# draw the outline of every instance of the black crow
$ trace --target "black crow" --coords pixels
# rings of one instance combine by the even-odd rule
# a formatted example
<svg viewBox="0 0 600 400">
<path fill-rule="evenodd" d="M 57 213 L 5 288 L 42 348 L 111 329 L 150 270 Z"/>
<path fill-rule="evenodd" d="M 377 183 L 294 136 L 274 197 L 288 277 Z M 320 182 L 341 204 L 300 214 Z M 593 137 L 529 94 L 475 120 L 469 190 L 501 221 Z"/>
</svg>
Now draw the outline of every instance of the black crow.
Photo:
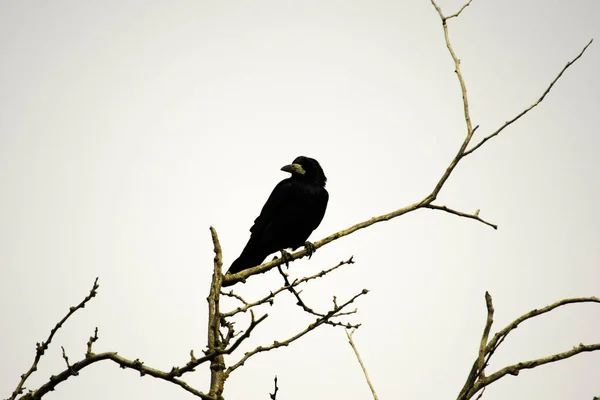
<svg viewBox="0 0 600 400">
<path fill-rule="evenodd" d="M 285 256 L 284 248 L 296 249 L 304 244 L 310 252 L 314 251 L 314 245 L 307 240 L 313 230 L 317 228 L 322 220 L 328 203 L 328 193 L 325 187 L 327 179 L 319 163 L 313 158 L 301 156 L 295 159 L 292 164 L 284 166 L 281 170 L 293 174 L 288 178 L 283 180 L 275 187 L 250 230 L 251 236 L 240 256 L 232 264 L 227 273 L 232 274 L 261 264 L 268 255 L 277 251 L 282 251 L 282 255 Z"/>
</svg>

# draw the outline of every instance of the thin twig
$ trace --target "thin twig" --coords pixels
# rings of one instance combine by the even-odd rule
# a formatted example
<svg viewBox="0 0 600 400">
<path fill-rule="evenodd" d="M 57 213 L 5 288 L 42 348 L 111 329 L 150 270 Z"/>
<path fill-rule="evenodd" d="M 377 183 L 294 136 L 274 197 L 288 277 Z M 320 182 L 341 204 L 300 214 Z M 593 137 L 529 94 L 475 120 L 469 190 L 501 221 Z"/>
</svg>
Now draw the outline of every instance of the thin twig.
<svg viewBox="0 0 600 400">
<path fill-rule="evenodd" d="M 252 332 L 256 326 L 265 320 L 268 316 L 268 314 L 262 315 L 258 320 L 254 320 L 254 316 L 252 312 L 252 317 L 251 324 L 232 346 L 223 352 L 223 354 L 230 354 L 237 349 L 242 342 L 246 339 L 249 338 Z"/>
<path fill-rule="evenodd" d="M 325 313 L 320 313 L 316 311 L 307 305 L 301 297 L 299 292 L 294 289 L 294 284 L 289 282 L 287 274 L 282 270 L 281 266 L 277 266 L 278 270 L 282 276 L 285 283 L 284 287 L 287 287 L 289 291 L 293 294 L 297 301 L 297 305 L 302 308 L 305 312 L 318 317 L 325 317 Z M 358 328 L 362 324 L 353 324 L 334 321 L 329 320 L 324 323 L 329 325 L 336 326 L 342 326 L 348 329 L 351 328 Z M 348 312 L 341 312 L 336 314 L 336 318 L 343 315 L 349 315 L 354 314 L 358 311 L 356 309 Z M 334 298 L 334 306 L 336 306 L 335 301 L 335 295 Z"/>
<path fill-rule="evenodd" d="M 572 60 L 567 63 L 562 69 L 556 77 L 550 84 L 546 89 L 538 100 L 530 106 L 521 112 L 516 116 L 510 120 L 505 122 L 503 125 L 494 132 L 483 139 L 479 143 L 468 150 L 464 154 L 464 157 L 472 153 L 480 147 L 489 140 L 496 136 L 501 132 L 507 127 L 518 120 L 542 102 L 546 96 L 550 91 L 566 70 L 580 58 L 592 43 L 594 39 L 591 39 L 584 47 L 578 55 Z"/>
<path fill-rule="evenodd" d="M 275 376 L 274 379 L 274 392 L 269 394 L 271 400 L 276 400 L 278 390 L 279 390 L 277 383 L 277 376 Z"/>
<path fill-rule="evenodd" d="M 352 337 L 355 331 L 354 329 L 349 333 L 349 328 L 344 330 L 349 341 L 350 346 L 351 346 L 360 365 L 363 372 L 368 385 L 372 393 L 374 400 L 379 400 L 377 395 L 374 387 L 369 377 L 366 367 L 363 362 L 356 347 Z"/>
<path fill-rule="evenodd" d="M 248 306 L 249 303 L 242 297 L 231 290 L 232 291 L 226 292 L 221 291 L 221 295 L 234 298 L 238 300 L 244 304 L 246 306 Z"/>
<path fill-rule="evenodd" d="M 451 15 L 444 18 L 446 20 L 457 17 L 461 14 L 463 10 L 469 6 L 471 4 L 472 0 L 470 0 L 462 6 L 456 13 Z"/>
<path fill-rule="evenodd" d="M 480 400 L 485 392 L 486 388 L 487 387 L 484 387 L 477 397 L 476 400 Z"/>
<path fill-rule="evenodd" d="M 93 354 L 92 349 L 93 343 L 95 343 L 98 339 L 98 327 L 95 327 L 94 334 L 94 336 L 90 336 L 89 341 L 88 339 L 87 346 L 86 357 L 92 356 Z"/>
<path fill-rule="evenodd" d="M 476 220 L 497 230 L 498 226 L 492 223 L 486 221 L 479 217 L 479 210 L 473 214 L 469 214 L 454 210 L 449 208 L 445 206 L 441 206 L 430 204 L 424 207 L 435 210 L 440 210 L 449 213 L 462 217 Z"/>
<path fill-rule="evenodd" d="M 72 371 L 72 375 L 78 375 L 78 372 L 77 372 L 73 370 L 71 364 L 70 366 L 68 355 L 67 357 L 66 352 L 63 345 L 62 347 L 61 345 L 62 352 L 62 356 L 65 361 L 66 364 L 68 369 Z"/>
<path fill-rule="evenodd" d="M 298 292 L 294 289 L 293 285 L 289 282 L 288 275 L 282 270 L 281 266 L 277 266 L 278 270 L 283 278 L 285 283 L 284 287 L 288 287 L 288 290 L 293 294 L 297 301 L 297 305 L 301 307 L 304 311 L 308 313 L 323 318 L 324 314 L 316 312 L 311 308 L 307 306 L 300 296 Z"/>
</svg>

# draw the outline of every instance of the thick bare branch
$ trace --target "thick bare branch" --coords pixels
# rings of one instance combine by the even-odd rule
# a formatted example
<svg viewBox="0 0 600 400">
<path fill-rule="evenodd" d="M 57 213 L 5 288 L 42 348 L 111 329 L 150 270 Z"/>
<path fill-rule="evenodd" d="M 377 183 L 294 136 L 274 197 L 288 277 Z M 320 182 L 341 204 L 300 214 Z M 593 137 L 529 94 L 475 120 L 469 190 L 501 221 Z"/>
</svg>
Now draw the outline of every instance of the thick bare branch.
<svg viewBox="0 0 600 400">
<path fill-rule="evenodd" d="M 20 398 L 22 400 L 34 400 L 39 399 L 47 393 L 54 390 L 57 385 L 65 381 L 70 377 L 76 375 L 84 368 L 92 364 L 105 360 L 110 360 L 118 364 L 121 368 L 125 369 L 129 368 L 138 371 L 141 376 L 147 375 L 173 383 L 179 386 L 185 390 L 205 400 L 215 400 L 214 398 L 193 388 L 188 384 L 169 373 L 146 366 L 138 359 L 134 360 L 130 360 L 119 355 L 115 352 L 106 352 L 104 353 L 94 354 L 80 361 L 75 363 L 57 375 L 51 376 L 49 381 L 36 390 L 28 393 Z"/>
<path fill-rule="evenodd" d="M 493 306 L 491 295 L 486 291 L 485 296 L 487 312 L 487 317 L 485 326 L 480 343 L 479 354 L 477 362 L 477 377 L 481 377 L 483 375 L 485 364 L 486 346 L 488 342 L 489 335 L 493 322 L 494 307 Z"/>
<path fill-rule="evenodd" d="M 483 375 L 487 360 L 485 359 L 486 353 L 486 346 L 488 342 L 489 335 L 493 321 L 494 310 L 491 296 L 486 290 L 485 297 L 487 312 L 486 324 L 485 325 L 480 343 L 478 356 L 473 365 L 466 381 L 459 395 L 459 399 L 462 399 L 473 387 L 476 381 Z"/>
<path fill-rule="evenodd" d="M 214 270 L 209 295 L 207 299 L 209 308 L 208 329 L 208 336 L 207 340 L 208 346 L 207 356 L 214 355 L 210 360 L 211 379 L 209 397 L 215 398 L 219 400 L 222 399 L 222 393 L 224 389 L 225 375 L 224 376 L 225 364 L 223 354 L 218 354 L 224 351 L 223 344 L 220 338 L 220 325 L 222 317 L 220 311 L 220 295 L 223 277 L 222 270 L 222 251 L 216 230 L 210 226 L 211 235 L 214 247 Z"/>
<path fill-rule="evenodd" d="M 87 303 L 94 297 L 97 295 L 97 291 L 99 287 L 98 278 L 96 278 L 89 293 L 78 305 L 70 307 L 69 312 L 52 328 L 46 341 L 36 344 L 36 354 L 33 363 L 27 372 L 21 375 L 21 378 L 16 388 L 13 392 L 9 400 L 14 400 L 18 395 L 22 394 L 24 384 L 33 372 L 37 370 L 38 364 L 41 358 L 50 345 L 55 334 L 70 317 L 78 310 L 84 308 Z"/>
</svg>

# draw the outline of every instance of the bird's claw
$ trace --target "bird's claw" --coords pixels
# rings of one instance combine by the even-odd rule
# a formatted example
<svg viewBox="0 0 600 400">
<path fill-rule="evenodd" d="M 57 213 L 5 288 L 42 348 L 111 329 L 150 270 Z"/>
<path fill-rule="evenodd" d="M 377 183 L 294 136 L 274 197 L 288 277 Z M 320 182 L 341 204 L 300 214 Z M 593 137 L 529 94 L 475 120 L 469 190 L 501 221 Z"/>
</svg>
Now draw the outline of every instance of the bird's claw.
<svg viewBox="0 0 600 400">
<path fill-rule="evenodd" d="M 289 262 L 293 260 L 293 258 L 290 253 L 286 251 L 283 249 L 280 250 L 281 254 L 281 257 L 283 261 L 287 268 L 289 268 Z"/>
<path fill-rule="evenodd" d="M 304 245 L 306 249 L 309 259 L 311 258 L 314 253 L 317 249 L 315 245 L 311 242 L 310 241 L 306 241 Z"/>
</svg>

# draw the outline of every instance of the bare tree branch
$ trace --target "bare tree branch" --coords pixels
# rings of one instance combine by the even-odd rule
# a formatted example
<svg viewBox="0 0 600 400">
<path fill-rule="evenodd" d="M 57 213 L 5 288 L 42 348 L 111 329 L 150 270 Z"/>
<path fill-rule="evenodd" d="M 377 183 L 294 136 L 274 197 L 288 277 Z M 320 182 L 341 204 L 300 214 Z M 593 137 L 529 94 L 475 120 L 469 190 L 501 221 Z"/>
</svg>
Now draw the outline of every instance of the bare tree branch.
<svg viewBox="0 0 600 400">
<path fill-rule="evenodd" d="M 176 384 L 185 390 L 205 400 L 214 400 L 216 399 L 203 393 L 193 388 L 183 381 L 166 372 L 146 366 L 138 359 L 134 360 L 130 360 L 119 355 L 115 352 L 104 352 L 106 353 L 94 354 L 80 361 L 73 364 L 68 368 L 57 375 L 51 376 L 49 381 L 36 390 L 28 393 L 21 397 L 22 400 L 34 400 L 39 399 L 47 393 L 54 390 L 57 385 L 72 376 L 76 375 L 84 368 L 92 364 L 105 360 L 110 360 L 118 364 L 121 368 L 125 369 L 129 368 L 139 371 L 141 376 L 147 375 Z"/>
<path fill-rule="evenodd" d="M 226 317 L 230 317 L 242 312 L 246 312 L 251 308 L 260 305 L 268 303 L 272 305 L 275 296 L 282 292 L 287 290 L 291 287 L 295 287 L 301 284 L 317 278 L 320 278 L 344 265 L 354 263 L 353 256 L 347 260 L 339 262 L 338 264 L 326 270 L 323 270 L 316 274 L 299 279 L 294 280 L 289 286 L 283 286 L 276 290 L 269 293 L 269 294 L 258 300 L 250 303 L 243 299 L 232 291 L 228 292 L 223 292 L 221 293 L 227 296 L 237 298 L 246 305 L 237 308 L 229 312 L 222 313 L 222 316 Z"/>
<path fill-rule="evenodd" d="M 237 349 L 242 342 L 246 339 L 249 338 L 254 328 L 268 317 L 268 314 L 266 314 L 262 315 L 259 319 L 255 321 L 253 313 L 252 314 L 251 324 L 232 346 L 223 353 L 226 354 L 230 354 Z"/>
<path fill-rule="evenodd" d="M 471 398 L 490 384 L 507 375 L 517 375 L 522 369 L 531 369 L 541 365 L 566 359 L 583 352 L 590 352 L 600 350 L 600 343 L 588 345 L 581 344 L 568 351 L 537 359 L 523 362 L 508 366 L 486 377 L 484 371 L 488 364 L 491 357 L 510 332 L 518 327 L 520 323 L 549 312 L 567 304 L 588 303 L 600 303 L 600 299 L 596 297 L 588 297 L 563 299 L 540 309 L 533 310 L 519 317 L 495 334 L 493 338 L 488 341 L 490 331 L 493 321 L 494 310 L 491 296 L 486 291 L 487 318 L 479 349 L 478 356 L 473 365 L 466 382 L 458 396 L 458 400 L 466 400 Z"/>
<path fill-rule="evenodd" d="M 489 335 L 493 322 L 494 307 L 493 306 L 491 295 L 486 291 L 485 296 L 487 312 L 487 317 L 485 326 L 480 343 L 479 356 L 477 362 L 477 377 L 481 377 L 483 375 L 483 371 L 485 367 L 485 354 L 486 346 L 488 341 Z"/>
<path fill-rule="evenodd" d="M 363 222 L 354 225 L 346 229 L 335 233 L 319 241 L 313 243 L 317 249 L 333 241 L 380 222 L 387 221 L 418 209 L 427 207 L 435 198 L 433 193 L 422 200 L 384 215 L 377 216 Z M 223 286 L 230 286 L 240 282 L 244 282 L 250 276 L 265 273 L 271 269 L 286 263 L 280 258 L 279 258 L 251 268 L 246 269 L 235 274 L 228 274 L 224 276 L 223 282 Z M 307 256 L 307 250 L 303 249 L 291 254 L 289 261 L 291 261 Z"/>
<path fill-rule="evenodd" d="M 238 300 L 248 307 L 249 303 L 239 295 L 233 292 L 234 291 L 225 292 L 221 291 L 221 295 L 234 298 Z"/>
<path fill-rule="evenodd" d="M 484 143 L 539 104 L 568 67 L 579 59 L 592 41 L 588 43 L 577 57 L 567 64 L 539 100 L 535 104 L 521 112 L 518 116 L 509 121 L 494 133 L 472 148 L 467 150 L 477 126 L 473 129 L 470 113 L 466 85 L 460 67 L 460 61 L 451 44 L 448 31 L 447 20 L 458 16 L 472 1 L 468 1 L 457 13 L 446 17 L 435 0 L 430 0 L 437 12 L 442 22 L 446 45 L 454 63 L 456 73 L 461 89 L 463 105 L 463 112 L 466 124 L 466 136 L 456 154 L 430 194 L 419 201 L 391 212 L 367 220 L 335 233 L 314 243 L 315 250 L 331 242 L 377 223 L 392 219 L 421 208 L 427 208 L 443 210 L 440 206 L 429 207 L 436 199 L 442 188 L 462 158 L 473 152 Z M 250 276 L 266 272 L 275 267 L 303 257 L 308 254 L 306 248 L 291 254 L 285 263 L 281 258 L 239 272 L 235 274 L 227 274 L 223 280 L 223 286 L 230 286 L 240 281 L 244 282 Z M 474 219 L 493 227 L 497 227 L 472 215 L 456 211 L 453 214 L 463 217 Z"/>
<path fill-rule="evenodd" d="M 72 368 L 69 362 L 68 355 L 67 357 L 66 352 L 63 345 L 62 347 L 61 345 L 62 352 L 62 356 L 65 361 L 66 364 L 68 369 L 72 371 L 72 375 L 76 376 L 77 374 L 78 376 L 78 372 L 72 370 Z"/>
<path fill-rule="evenodd" d="M 467 379 L 459 395 L 459 399 L 466 395 L 465 394 L 469 392 L 477 380 L 484 376 L 484 370 L 487 363 L 486 356 L 486 348 L 488 341 L 489 335 L 493 321 L 494 310 L 491 296 L 486 290 L 485 297 L 487 312 L 487 317 L 480 344 L 478 356 L 472 367 Z"/>
<path fill-rule="evenodd" d="M 282 276 L 285 282 L 285 286 L 293 294 L 297 301 L 297 305 L 301 308 L 306 312 L 312 315 L 319 317 L 325 317 L 325 313 L 320 313 L 316 311 L 307 305 L 300 296 L 300 292 L 296 291 L 293 284 L 289 282 L 287 274 L 282 270 L 281 266 L 277 266 L 278 270 Z M 360 327 L 360 324 L 354 324 L 346 323 L 335 321 L 329 319 L 324 323 L 334 326 L 342 326 L 348 329 L 351 328 L 356 328 Z M 355 314 L 357 310 L 347 312 L 341 313 L 337 313 L 336 316 Z M 334 307 L 338 307 L 335 302 L 336 297 L 334 295 Z"/>
<path fill-rule="evenodd" d="M 518 375 L 521 370 L 526 369 L 532 369 L 538 366 L 562 360 L 584 352 L 600 351 L 600 343 L 596 344 L 586 345 L 580 343 L 571 350 L 556 354 L 543 358 L 522 362 L 508 366 L 498 371 L 487 377 L 483 378 L 476 383 L 475 384 L 472 390 L 472 394 L 507 375 Z"/>
<path fill-rule="evenodd" d="M 503 329 L 494 335 L 493 339 L 487 344 L 486 352 L 490 352 L 498 346 L 500 340 L 503 340 L 508 334 L 519 326 L 523 322 L 534 317 L 541 315 L 568 304 L 585 303 L 600 303 L 600 298 L 596 297 L 582 297 L 578 298 L 571 298 L 563 299 L 540 309 L 535 309 L 521 316 L 512 322 Z"/>
<path fill-rule="evenodd" d="M 99 287 L 98 278 L 96 278 L 89 293 L 78 305 L 70 307 L 69 311 L 52 329 L 46 341 L 40 343 L 36 343 L 36 354 L 33 363 L 27 372 L 21 375 L 21 379 L 11 396 L 8 400 L 14 400 L 18 395 L 22 394 L 26 380 L 28 379 L 33 372 L 37 370 L 38 364 L 41 358 L 50 345 L 55 334 L 70 317 L 78 310 L 84 308 L 87 303 L 94 297 L 97 295 L 97 291 Z"/>
<path fill-rule="evenodd" d="M 175 377 L 179 377 L 187 373 L 195 371 L 196 367 L 219 356 L 228 355 L 234 352 L 244 340 L 249 337 L 256 326 L 265 320 L 269 316 L 266 314 L 261 316 L 258 320 L 255 320 L 253 315 L 249 326 L 230 348 L 217 350 L 213 352 L 207 351 L 207 353 L 204 357 L 198 358 L 194 357 L 193 350 L 190 354 L 190 360 L 184 367 L 173 367 L 169 375 Z"/>
<path fill-rule="evenodd" d="M 457 17 L 461 14 L 463 10 L 469 6 L 471 4 L 472 0 L 468 0 L 468 2 L 463 5 L 459 10 L 459 11 L 454 14 L 451 15 L 443 18 L 445 20 L 446 20 Z M 438 10 L 439 13 L 441 13 L 441 10 Z M 438 8 L 437 6 L 436 9 Z"/>
<path fill-rule="evenodd" d="M 209 295 L 207 299 L 209 307 L 208 330 L 208 336 L 207 340 L 208 346 L 208 350 L 207 355 L 217 355 L 210 360 L 211 379 L 209 396 L 219 400 L 222 399 L 222 393 L 224 389 L 224 383 L 226 378 L 224 374 L 225 367 L 225 363 L 223 355 L 218 353 L 224 351 L 223 345 L 220 339 L 220 325 L 221 321 L 220 306 L 220 295 L 223 276 L 222 271 L 222 251 L 216 230 L 210 226 L 211 235 L 214 246 L 214 270 Z"/>
<path fill-rule="evenodd" d="M 350 333 L 348 328 L 344 330 L 348 339 L 349 343 L 352 348 L 359 363 L 363 372 L 368 385 L 372 393 L 374 400 L 379 400 L 377 395 L 374 387 L 369 377 L 366 367 L 363 362 L 353 340 L 353 335 L 356 329 L 353 329 Z"/>
<path fill-rule="evenodd" d="M 424 207 L 426 208 L 443 211 L 465 218 L 474 219 L 487 225 L 497 230 L 498 226 L 486 221 L 479 217 L 479 209 L 473 214 L 468 214 L 448 208 L 449 207 L 430 204 Z"/>
<path fill-rule="evenodd" d="M 468 150 L 463 154 L 466 156 L 472 153 L 480 147 L 489 140 L 497 135 L 510 125 L 515 122 L 542 102 L 546 96 L 550 91 L 555 84 L 560 78 L 567 69 L 581 57 L 587 49 L 592 43 L 594 39 L 591 39 L 588 43 L 575 58 L 567 63 L 562 69 L 556 77 L 550 84 L 538 100 L 530 106 L 522 111 L 516 116 L 510 120 L 505 122 L 503 125 L 494 132 L 483 139 L 479 143 Z"/>
<path fill-rule="evenodd" d="M 98 328 L 96 327 L 94 332 L 94 336 L 90 336 L 90 337 L 87 343 L 87 351 L 85 356 L 88 357 L 92 356 L 93 354 L 92 349 L 93 343 L 95 343 L 98 339 Z"/>
<path fill-rule="evenodd" d="M 354 302 L 357 298 L 368 293 L 368 290 L 365 289 L 343 304 L 335 307 L 323 317 L 319 318 L 302 331 L 283 341 L 274 341 L 273 345 L 265 346 L 259 346 L 248 352 L 236 363 L 227 368 L 225 372 L 226 378 L 235 370 L 243 365 L 251 357 L 259 353 L 269 351 L 283 346 L 287 346 L 323 324 L 329 319 L 336 316 L 341 311 L 350 304 Z"/>
<path fill-rule="evenodd" d="M 467 131 L 466 136 L 459 150 L 456 155 L 431 194 L 434 201 L 441 189 L 458 163 L 461 159 L 473 135 L 474 131 L 471 120 L 466 86 L 460 67 L 460 61 L 455 52 L 451 44 L 446 20 L 440 7 L 436 4 L 435 0 L 431 0 L 432 5 L 434 6 L 442 22 L 445 40 L 447 48 L 454 62 L 455 70 L 461 88 L 463 104 L 463 110 Z M 464 7 L 458 12 L 460 13 L 464 8 Z"/>
</svg>

